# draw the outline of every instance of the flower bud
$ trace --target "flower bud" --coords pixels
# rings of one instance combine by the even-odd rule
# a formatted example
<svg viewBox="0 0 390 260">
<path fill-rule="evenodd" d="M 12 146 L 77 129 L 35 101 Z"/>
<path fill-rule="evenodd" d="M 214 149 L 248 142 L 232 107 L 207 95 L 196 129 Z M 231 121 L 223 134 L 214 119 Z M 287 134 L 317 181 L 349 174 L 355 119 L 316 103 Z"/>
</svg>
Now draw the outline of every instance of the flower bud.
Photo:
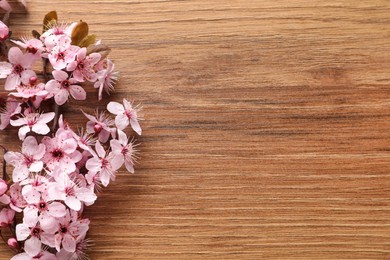
<svg viewBox="0 0 390 260">
<path fill-rule="evenodd" d="M 18 249 L 19 247 L 17 240 L 15 238 L 11 238 L 9 239 L 8 239 L 7 243 L 10 248 L 14 249 Z"/>
<path fill-rule="evenodd" d="M 4 23 L 0 21 L 0 40 L 3 41 L 8 38 L 9 34 L 9 30 L 8 26 L 4 24 Z"/>
<path fill-rule="evenodd" d="M 99 124 L 95 124 L 94 127 L 95 134 L 99 134 L 102 130 L 103 129 L 101 125 Z"/>
<path fill-rule="evenodd" d="M 6 182 L 2 179 L 0 179 L 0 196 L 1 196 L 8 190 L 8 186 Z"/>
</svg>

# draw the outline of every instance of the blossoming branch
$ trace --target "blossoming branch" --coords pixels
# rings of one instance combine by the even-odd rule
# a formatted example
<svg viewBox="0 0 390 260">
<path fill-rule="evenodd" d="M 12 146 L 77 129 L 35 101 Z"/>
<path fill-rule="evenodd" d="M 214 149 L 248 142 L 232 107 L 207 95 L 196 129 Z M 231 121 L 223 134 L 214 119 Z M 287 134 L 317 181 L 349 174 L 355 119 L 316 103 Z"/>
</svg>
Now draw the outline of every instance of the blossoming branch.
<svg viewBox="0 0 390 260">
<path fill-rule="evenodd" d="M 26 37 L 19 39 L 11 39 L 8 26 L 0 21 L 0 47 L 3 57 L 0 63 L 0 78 L 5 79 L 4 88 L 8 93 L 0 114 L 0 130 L 13 126 L 18 129 L 18 138 L 21 143 L 21 151 L 7 151 L 5 147 L 3 174 L 0 184 L 0 237 L 16 255 L 11 259 L 87 259 L 85 250 L 89 243 L 86 237 L 90 222 L 82 216 L 84 207 L 94 204 L 101 189 L 115 179 L 116 172 L 123 166 L 133 174 L 136 157 L 135 136 L 141 135 L 142 131 L 139 123 L 139 108 L 124 98 L 122 103 L 108 102 L 107 111 L 97 111 L 93 115 L 80 110 L 80 115 L 84 115 L 88 121 L 85 127 L 76 132 L 59 112 L 59 107 L 67 103 L 70 98 L 79 101 L 86 100 L 88 87 L 97 89 L 97 99 L 102 100 L 103 92 L 110 93 L 113 89 L 118 77 L 114 64 L 108 57 L 110 49 L 89 32 L 88 24 L 82 21 L 69 24 L 58 22 L 57 13 L 53 11 L 44 16 L 43 32 L 33 31 L 32 37 Z M 9 177 L 6 171 L 6 164 L 12 165 L 13 170 Z M 34 70 L 40 62 L 41 72 Z M 6 237 L 4 231 L 8 229 L 10 236 Z"/>
</svg>

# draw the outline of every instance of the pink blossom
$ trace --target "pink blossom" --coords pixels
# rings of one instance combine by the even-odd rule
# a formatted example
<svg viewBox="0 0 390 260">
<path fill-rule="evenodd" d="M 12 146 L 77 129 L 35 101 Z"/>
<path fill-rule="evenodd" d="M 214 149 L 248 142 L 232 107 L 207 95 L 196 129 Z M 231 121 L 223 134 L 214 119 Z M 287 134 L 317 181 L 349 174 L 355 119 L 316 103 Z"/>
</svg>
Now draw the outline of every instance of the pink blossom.
<svg viewBox="0 0 390 260">
<path fill-rule="evenodd" d="M 66 69 L 69 71 L 73 71 L 73 77 L 77 80 L 81 82 L 85 79 L 91 82 L 95 82 L 97 78 L 97 76 L 93 68 L 95 64 L 99 62 L 101 55 L 98 53 L 91 53 L 91 54 L 87 56 L 87 50 L 86 48 L 82 48 L 77 52 L 76 59 L 76 60 L 69 63 Z"/>
<path fill-rule="evenodd" d="M 59 219 L 58 231 L 55 235 L 55 247 L 59 253 L 61 247 L 61 243 L 64 250 L 68 252 L 76 252 L 77 239 L 81 237 L 85 237 L 86 234 L 89 228 L 89 221 L 82 221 L 78 220 L 77 212 L 72 211 L 71 213 L 67 212 L 65 216 Z"/>
<path fill-rule="evenodd" d="M 33 54 L 34 59 L 40 59 L 42 53 L 45 49 L 43 45 L 42 41 L 39 40 L 34 38 L 31 39 L 21 38 L 21 41 L 11 40 L 12 42 L 26 50 L 27 53 L 29 53 Z"/>
<path fill-rule="evenodd" d="M 17 249 L 18 249 L 19 246 L 17 241 L 16 239 L 12 237 L 13 238 L 9 238 L 7 242 L 7 244 L 10 248 Z"/>
<path fill-rule="evenodd" d="M 79 134 L 74 133 L 74 138 L 77 140 L 78 144 L 79 147 L 84 150 L 90 150 L 90 147 L 94 145 L 96 141 L 96 140 L 92 135 L 88 133 L 83 131 L 83 129 L 82 128 L 79 132 Z"/>
<path fill-rule="evenodd" d="M 115 119 L 115 123 L 118 128 L 118 129 L 122 130 L 130 124 L 134 131 L 140 135 L 141 135 L 142 131 L 138 121 L 139 120 L 138 113 L 140 109 L 136 107 L 137 108 L 133 108 L 131 103 L 125 99 L 123 99 L 123 105 L 117 102 L 110 102 L 107 106 L 107 110 L 111 113 L 116 115 Z"/>
<path fill-rule="evenodd" d="M 46 164 L 47 168 L 52 171 L 56 166 L 60 167 L 63 173 L 68 174 L 76 170 L 75 162 L 76 163 L 81 160 L 81 153 L 75 149 L 77 149 L 77 143 L 74 138 L 69 136 L 66 130 L 59 129 L 56 133 L 55 137 L 51 138 L 46 136 L 41 140 L 46 146 L 47 150 L 43 160 Z"/>
<path fill-rule="evenodd" d="M 76 54 L 79 47 L 71 45 L 71 41 L 69 37 L 64 35 L 58 38 L 58 43 L 51 51 L 48 55 L 49 60 L 51 64 L 55 70 L 60 70 L 64 69 L 67 65 L 75 59 Z"/>
<path fill-rule="evenodd" d="M 14 98 L 8 98 L 6 102 L 6 106 L 5 109 L 2 109 L 0 115 L 1 124 L 0 125 L 0 130 L 2 130 L 6 128 L 9 125 L 11 117 L 20 113 L 21 111 L 21 106 L 20 108 L 21 103 L 17 102 Z"/>
<path fill-rule="evenodd" d="M 125 165 L 126 168 L 129 172 L 134 173 L 134 150 L 133 143 L 129 141 L 125 133 L 122 131 L 118 129 L 118 139 L 112 139 L 110 142 L 110 146 L 114 154 L 118 154 L 122 156 L 123 156 L 124 161 Z"/>
<path fill-rule="evenodd" d="M 110 179 L 114 180 L 116 171 L 122 166 L 123 162 L 123 158 L 120 154 L 116 154 L 112 152 L 108 153 L 105 150 L 98 140 L 95 145 L 96 153 L 98 154 L 93 154 L 93 157 L 89 159 L 86 163 L 86 167 L 90 172 L 94 173 L 98 173 L 103 186 L 108 186 Z"/>
<path fill-rule="evenodd" d="M 10 95 L 26 99 L 34 97 L 44 97 L 49 93 L 44 89 L 45 85 L 45 84 L 41 82 L 39 82 L 37 78 L 35 73 L 31 73 L 31 75 L 27 74 L 24 75 L 21 80 L 21 84 L 19 84 L 16 88 L 17 92 L 11 92 Z"/>
<path fill-rule="evenodd" d="M 80 210 L 83 202 L 88 205 L 92 205 L 95 201 L 97 197 L 90 189 L 83 187 L 79 187 L 76 183 L 71 180 L 67 174 L 62 174 L 60 168 L 57 168 L 53 171 L 59 171 L 58 173 L 54 173 L 57 187 L 57 193 L 60 199 L 64 201 L 67 206 L 73 210 L 78 211 Z"/>
<path fill-rule="evenodd" d="M 12 66 L 12 70 L 8 76 L 5 85 L 5 90 L 9 91 L 15 89 L 21 82 L 22 77 L 28 78 L 35 73 L 31 70 L 32 65 L 35 60 L 32 53 L 24 53 L 17 47 L 12 47 L 9 51 L 8 55 L 8 59 Z M 6 67 L 7 72 L 9 71 L 9 67 Z"/>
<path fill-rule="evenodd" d="M 6 162 L 14 166 L 13 175 L 13 182 L 19 182 L 27 178 L 30 172 L 40 172 L 43 168 L 43 163 L 41 159 L 44 155 L 46 149 L 44 144 L 38 144 L 36 138 L 32 136 L 29 136 L 24 139 L 22 146 L 22 153 L 9 151 L 3 156 Z"/>
<path fill-rule="evenodd" d="M 8 38 L 9 34 L 9 29 L 7 25 L 5 25 L 1 20 L 0 23 L 0 41 L 3 41 Z"/>
<path fill-rule="evenodd" d="M 34 197 L 34 195 L 25 197 L 29 204 L 24 210 L 24 216 L 38 216 L 39 212 L 39 221 L 42 228 L 47 231 L 55 233 L 56 227 L 58 223 L 56 218 L 63 217 L 66 213 L 66 209 L 65 205 L 60 202 L 52 200 L 49 195 L 47 190 L 40 195 Z"/>
<path fill-rule="evenodd" d="M 16 235 L 18 241 L 24 241 L 24 249 L 26 253 L 30 256 L 34 256 L 38 255 L 41 251 L 42 243 L 52 247 L 54 244 L 54 234 L 50 232 L 45 231 L 40 225 L 38 221 L 38 216 L 24 216 L 23 223 L 16 225 Z"/>
<path fill-rule="evenodd" d="M 65 37 L 66 37 L 71 41 L 70 37 L 73 29 L 77 24 L 77 22 L 73 22 L 69 27 L 66 23 L 56 23 L 50 26 L 47 31 L 43 33 L 40 37 L 40 40 L 45 43 L 44 44 L 46 48 L 46 51 L 50 53 L 55 46 L 59 44 L 59 42 L 60 38 Z"/>
<path fill-rule="evenodd" d="M 76 248 L 74 252 L 69 252 L 62 248 L 56 255 L 58 259 L 62 260 L 63 259 L 70 260 L 89 259 L 89 258 L 86 253 L 90 246 L 90 242 L 89 239 L 85 239 L 85 237 L 81 236 L 79 236 L 76 241 Z"/>
<path fill-rule="evenodd" d="M 4 195 L 8 189 L 8 186 L 6 182 L 2 179 L 0 179 L 0 196 Z"/>
<path fill-rule="evenodd" d="M 3 208 L 0 212 L 0 228 L 3 227 L 5 227 L 13 223 L 14 222 L 15 212 L 14 210 L 6 208 Z"/>
<path fill-rule="evenodd" d="M 18 184 L 20 183 L 14 183 L 10 188 L 10 202 L 9 204 L 10 208 L 17 212 L 22 212 L 22 211 L 27 205 L 27 203 L 24 198 L 21 192 L 21 186 Z"/>
<path fill-rule="evenodd" d="M 58 258 L 53 254 L 47 251 L 42 250 L 41 252 L 34 256 L 31 256 L 26 253 L 22 253 L 18 254 L 11 258 L 11 260 L 49 260 L 70 260 L 68 259 L 60 259 Z"/>
<path fill-rule="evenodd" d="M 87 122 L 87 124 L 86 129 L 87 133 L 93 134 L 98 137 L 98 140 L 103 143 L 107 142 L 110 136 L 111 135 L 115 135 L 115 133 L 116 129 L 112 127 L 113 125 L 113 121 L 107 116 L 103 113 L 98 113 L 100 112 L 96 111 L 96 116 L 93 116 L 88 114 L 84 112 L 83 113 L 90 121 Z"/>
<path fill-rule="evenodd" d="M 41 114 L 37 113 L 25 113 L 24 117 L 15 120 L 11 120 L 10 122 L 12 126 L 22 126 L 19 130 L 18 134 L 20 140 L 24 140 L 25 137 L 28 132 L 32 131 L 36 133 L 44 135 L 50 132 L 50 128 L 47 125 L 47 123 L 54 119 L 55 114 L 54 112 L 50 112 L 48 113 Z"/>
<path fill-rule="evenodd" d="M 86 92 L 81 86 L 77 85 L 78 81 L 74 78 L 68 78 L 68 73 L 61 71 L 56 70 L 52 72 L 54 79 L 47 82 L 46 87 L 47 90 L 54 95 L 55 102 L 59 105 L 63 105 L 68 99 L 69 94 L 76 100 L 86 100 Z"/>
<path fill-rule="evenodd" d="M 105 69 L 103 65 L 97 66 L 94 68 L 98 68 L 97 76 L 97 80 L 94 85 L 94 87 L 99 89 L 98 92 L 98 100 L 100 101 L 102 98 L 102 93 L 104 89 L 107 94 L 108 94 L 114 90 L 114 86 L 118 79 L 119 73 L 114 71 L 115 66 L 113 62 L 111 60 L 107 59 L 104 61 L 99 62 L 99 64 L 100 65 L 100 63 L 106 63 L 106 67 Z"/>
</svg>

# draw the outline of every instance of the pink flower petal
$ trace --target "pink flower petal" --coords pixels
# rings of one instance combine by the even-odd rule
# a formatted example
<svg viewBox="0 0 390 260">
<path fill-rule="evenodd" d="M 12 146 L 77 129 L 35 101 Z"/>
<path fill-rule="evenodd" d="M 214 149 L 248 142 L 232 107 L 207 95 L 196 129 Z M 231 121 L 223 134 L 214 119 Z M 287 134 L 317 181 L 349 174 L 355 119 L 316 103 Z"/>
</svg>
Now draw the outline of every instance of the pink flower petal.
<svg viewBox="0 0 390 260">
<path fill-rule="evenodd" d="M 55 101 L 58 105 L 62 105 L 66 103 L 68 100 L 68 91 L 67 91 L 64 89 L 60 89 L 54 97 Z"/>
<path fill-rule="evenodd" d="M 23 55 L 22 51 L 17 47 L 11 47 L 8 53 L 8 60 L 13 64 L 18 64 L 21 59 L 22 59 Z"/>
<path fill-rule="evenodd" d="M 33 132 L 44 135 L 50 132 L 50 129 L 46 124 L 42 123 L 35 123 L 37 124 L 33 125 L 32 130 Z"/>
<path fill-rule="evenodd" d="M 32 236 L 31 238 L 26 240 L 24 244 L 24 249 L 26 253 L 32 257 L 36 256 L 41 250 L 42 243 L 41 242 L 37 237 Z"/>
<path fill-rule="evenodd" d="M 115 115 L 123 114 L 125 110 L 124 111 L 124 106 L 121 104 L 117 102 L 109 102 L 107 106 L 107 110 L 111 113 Z"/>
<path fill-rule="evenodd" d="M 26 125 L 24 126 L 23 126 L 19 129 L 18 134 L 18 136 L 20 140 L 24 140 L 27 133 L 31 131 L 30 127 Z"/>
<path fill-rule="evenodd" d="M 99 158 L 93 158 L 89 159 L 86 163 L 86 168 L 90 171 L 94 173 L 96 173 L 100 171 L 101 169 L 101 162 Z"/>
<path fill-rule="evenodd" d="M 36 148 L 38 145 L 36 138 L 32 136 L 27 136 L 23 142 L 22 147 L 22 152 L 25 154 L 32 155 L 36 152 Z"/>
<path fill-rule="evenodd" d="M 21 80 L 19 76 L 15 74 L 11 74 L 7 77 L 6 81 L 5 86 L 4 85 L 5 90 L 9 91 L 13 90 L 20 84 Z"/>
<path fill-rule="evenodd" d="M 28 225 L 24 224 L 18 224 L 16 227 L 16 236 L 18 241 L 24 241 L 30 234 L 30 229 Z"/>
<path fill-rule="evenodd" d="M 122 130 L 126 128 L 129 124 L 129 120 L 127 116 L 124 114 L 120 114 L 115 117 L 115 124 L 118 129 Z"/>
<path fill-rule="evenodd" d="M 46 232 L 54 234 L 58 229 L 58 222 L 55 218 L 50 215 L 46 213 L 44 213 L 40 215 L 39 220 L 40 225 L 42 229 Z"/>
<path fill-rule="evenodd" d="M 0 78 L 5 78 L 10 74 L 11 74 L 13 66 L 11 66 L 13 65 L 7 62 L 0 62 Z"/>
<path fill-rule="evenodd" d="M 139 135 L 143 134 L 142 133 L 142 130 L 138 121 L 138 120 L 132 118 L 131 120 L 130 118 L 130 123 L 134 131 Z"/>
<path fill-rule="evenodd" d="M 24 196 L 25 200 L 30 204 L 37 204 L 39 203 L 41 198 L 41 194 L 35 189 L 31 189 L 31 190 L 25 193 Z"/>
<path fill-rule="evenodd" d="M 81 202 L 76 198 L 72 196 L 73 197 L 67 197 L 64 202 L 65 202 L 66 205 L 70 208 L 76 211 L 79 211 L 81 208 Z"/>
<path fill-rule="evenodd" d="M 68 73 L 67 73 L 64 71 L 58 70 L 54 70 L 52 73 L 53 76 L 55 80 L 60 81 L 60 82 L 65 80 L 68 79 Z"/>
<path fill-rule="evenodd" d="M 39 120 L 42 123 L 49 123 L 54 118 L 55 114 L 54 112 L 48 112 L 50 113 L 45 113 L 40 115 Z"/>
<path fill-rule="evenodd" d="M 74 252 L 76 249 L 76 240 L 71 235 L 67 234 L 66 234 L 62 242 L 63 247 L 66 251 L 70 252 Z"/>
<path fill-rule="evenodd" d="M 52 202 L 48 207 L 48 211 L 51 216 L 58 218 L 65 216 L 66 212 L 66 208 L 62 203 L 58 202 Z"/>
<path fill-rule="evenodd" d="M 130 173 L 134 173 L 134 167 L 132 162 L 127 160 L 125 162 L 125 166 L 128 172 L 129 171 Z"/>
<path fill-rule="evenodd" d="M 106 152 L 103 147 L 99 141 L 96 141 L 95 145 L 95 149 L 97 153 L 101 158 L 105 157 Z"/>
<path fill-rule="evenodd" d="M 86 98 L 86 92 L 81 86 L 75 85 L 71 85 L 69 89 L 69 91 L 72 97 L 76 100 L 85 100 Z"/>
</svg>

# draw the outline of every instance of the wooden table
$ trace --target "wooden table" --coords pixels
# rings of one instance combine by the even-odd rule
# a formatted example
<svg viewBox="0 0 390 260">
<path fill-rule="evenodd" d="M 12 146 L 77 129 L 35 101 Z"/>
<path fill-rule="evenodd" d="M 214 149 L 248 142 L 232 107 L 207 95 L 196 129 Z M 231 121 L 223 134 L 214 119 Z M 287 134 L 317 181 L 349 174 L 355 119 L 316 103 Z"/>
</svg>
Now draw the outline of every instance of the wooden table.
<svg viewBox="0 0 390 260">
<path fill-rule="evenodd" d="M 118 101 L 127 97 L 144 106 L 143 135 L 140 139 L 141 160 L 133 176 L 121 171 L 116 183 L 110 186 L 96 204 L 88 208 L 85 214 L 91 219 L 90 237 L 95 242 L 90 254 L 94 259 L 390 259 L 390 2 L 386 0 L 336 1 L 302 0 L 224 0 L 161 1 L 131 0 L 67 1 L 31 0 L 29 4 L 30 15 L 17 14 L 12 21 L 14 35 L 26 34 L 34 28 L 39 29 L 43 14 L 55 8 L 64 21 L 86 20 L 92 31 L 113 49 L 111 56 L 121 74 L 120 82 L 111 98 Z M 71 110 L 69 106 L 83 104 L 72 102 L 63 112 L 75 125 L 86 122 L 75 109 Z M 14 150 L 21 144 L 7 138 L 12 131 L 1 133 L 1 142 Z M 90 111 L 95 107 L 96 93 L 91 91 L 89 104 L 80 106 Z M 1 260 L 11 257 L 2 245 L 0 250 Z M 107 99 L 97 104 L 103 109 Z"/>
</svg>

